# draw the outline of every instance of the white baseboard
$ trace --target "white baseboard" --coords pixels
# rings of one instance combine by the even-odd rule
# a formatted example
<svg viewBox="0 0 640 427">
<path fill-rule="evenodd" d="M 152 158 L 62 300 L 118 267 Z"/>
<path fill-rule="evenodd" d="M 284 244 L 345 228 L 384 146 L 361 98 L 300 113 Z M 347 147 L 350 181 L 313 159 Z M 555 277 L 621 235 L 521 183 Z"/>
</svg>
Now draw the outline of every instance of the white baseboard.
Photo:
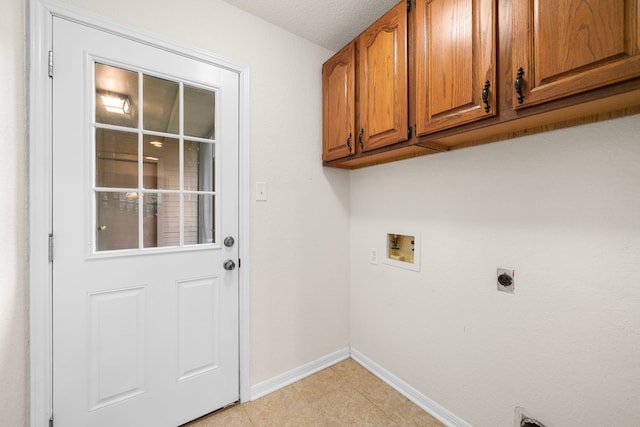
<svg viewBox="0 0 640 427">
<path fill-rule="evenodd" d="M 358 351 L 350 347 L 346 347 L 333 353 L 267 380 L 250 387 L 250 400 L 254 400 L 280 389 L 350 357 L 421 408 L 449 427 L 473 427 L 471 425 L 424 395 L 410 385 Z"/>
<path fill-rule="evenodd" d="M 437 419 L 449 427 L 472 427 L 471 425 L 424 395 L 407 383 L 382 367 L 355 349 L 351 348 L 351 357 L 375 375 L 395 389 L 407 398 Z"/>
<path fill-rule="evenodd" d="M 254 400 L 293 383 L 350 357 L 350 348 L 346 347 L 333 353 L 289 371 L 275 377 L 252 386 L 250 390 L 251 395 L 250 399 Z"/>
</svg>

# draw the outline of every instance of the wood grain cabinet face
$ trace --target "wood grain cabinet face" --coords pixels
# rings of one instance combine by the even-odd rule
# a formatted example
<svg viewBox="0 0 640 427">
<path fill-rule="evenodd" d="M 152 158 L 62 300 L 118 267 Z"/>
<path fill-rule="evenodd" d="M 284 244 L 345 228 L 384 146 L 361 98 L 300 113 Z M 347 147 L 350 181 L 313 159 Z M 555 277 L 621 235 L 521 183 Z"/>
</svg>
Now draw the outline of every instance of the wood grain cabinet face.
<svg viewBox="0 0 640 427">
<path fill-rule="evenodd" d="M 323 161 L 329 161 L 347 157 L 355 153 L 356 134 L 355 121 L 355 49 L 353 41 L 337 53 L 323 65 L 322 73 L 323 99 Z"/>
<path fill-rule="evenodd" d="M 358 67 L 358 94 L 359 110 L 358 121 L 359 129 L 358 142 L 364 152 L 408 140 L 407 45 L 407 7 L 405 2 L 400 2 L 359 36 L 358 41 L 359 58 Z"/>
<path fill-rule="evenodd" d="M 419 136 L 497 115 L 496 84 L 496 0 L 417 0 L 416 5 L 416 22 L 414 36 L 416 55 L 416 131 Z"/>
<path fill-rule="evenodd" d="M 515 83 L 521 68 L 522 89 L 521 102 L 518 101 L 518 94 L 514 92 L 514 105 L 516 109 L 576 94 L 640 76 L 640 0 L 513 0 L 513 55 L 512 70 Z"/>
</svg>

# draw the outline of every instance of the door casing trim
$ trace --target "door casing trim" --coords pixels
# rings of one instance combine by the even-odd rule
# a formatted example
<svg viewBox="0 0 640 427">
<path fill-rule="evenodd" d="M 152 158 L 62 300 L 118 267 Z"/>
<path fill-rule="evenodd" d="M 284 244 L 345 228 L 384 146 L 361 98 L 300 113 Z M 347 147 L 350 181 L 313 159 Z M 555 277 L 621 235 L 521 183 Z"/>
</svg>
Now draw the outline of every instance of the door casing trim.
<svg viewBox="0 0 640 427">
<path fill-rule="evenodd" d="M 52 20 L 55 15 L 66 19 L 177 54 L 215 65 L 236 72 L 239 76 L 239 254 L 243 266 L 239 271 L 239 397 L 242 402 L 250 401 L 249 365 L 250 265 L 250 116 L 250 70 L 248 66 L 235 63 L 210 53 L 190 48 L 120 26 L 101 17 L 48 0 L 29 0 L 27 15 L 28 40 L 27 45 L 28 80 L 27 84 L 29 193 L 28 197 L 29 269 L 29 366 L 30 426 L 47 426 L 52 414 L 53 388 L 52 343 L 52 265 L 49 261 L 49 235 L 52 231 L 52 81 L 48 73 L 48 53 L 52 48 Z"/>
</svg>

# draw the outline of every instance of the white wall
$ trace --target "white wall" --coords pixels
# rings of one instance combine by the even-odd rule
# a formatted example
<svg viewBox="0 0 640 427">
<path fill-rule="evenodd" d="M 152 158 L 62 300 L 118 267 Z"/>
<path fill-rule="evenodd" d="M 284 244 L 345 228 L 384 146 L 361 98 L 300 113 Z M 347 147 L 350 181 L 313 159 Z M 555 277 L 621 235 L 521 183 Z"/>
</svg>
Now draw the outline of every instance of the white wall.
<svg viewBox="0 0 640 427">
<path fill-rule="evenodd" d="M 428 397 L 476 427 L 512 427 L 514 406 L 521 406 L 549 427 L 638 426 L 640 415 L 640 115 L 360 170 L 351 173 L 351 345 L 419 390 Z M 370 247 L 383 251 L 384 232 L 398 227 L 422 232 L 422 271 L 418 273 L 368 262 Z M 498 293 L 495 286 L 496 267 L 515 268 L 515 294 Z"/>
<path fill-rule="evenodd" d="M 24 39 L 25 35 L 24 6 L 22 1 L 3 2 L 0 15 L 0 51 L 2 55 L 0 62 L 0 93 L 2 97 L 0 104 L 0 158 L 2 162 L 0 169 L 0 293 L 0 425 L 19 426 L 24 424 L 27 414 L 27 348 L 26 331 L 27 325 L 26 290 L 26 202 L 25 83 Z"/>
</svg>

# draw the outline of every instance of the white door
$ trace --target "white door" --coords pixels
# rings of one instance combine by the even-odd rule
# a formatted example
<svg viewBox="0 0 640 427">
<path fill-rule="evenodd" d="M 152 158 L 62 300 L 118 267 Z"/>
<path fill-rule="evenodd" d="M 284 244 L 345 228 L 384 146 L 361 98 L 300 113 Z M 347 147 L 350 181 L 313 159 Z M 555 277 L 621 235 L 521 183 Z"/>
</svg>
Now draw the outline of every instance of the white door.
<svg viewBox="0 0 640 427">
<path fill-rule="evenodd" d="M 238 309 L 238 270 L 224 261 L 238 262 L 238 73 L 57 17 L 53 19 L 53 46 L 55 73 L 53 79 L 53 412 L 56 427 L 119 426 L 176 426 L 239 400 Z"/>
</svg>

